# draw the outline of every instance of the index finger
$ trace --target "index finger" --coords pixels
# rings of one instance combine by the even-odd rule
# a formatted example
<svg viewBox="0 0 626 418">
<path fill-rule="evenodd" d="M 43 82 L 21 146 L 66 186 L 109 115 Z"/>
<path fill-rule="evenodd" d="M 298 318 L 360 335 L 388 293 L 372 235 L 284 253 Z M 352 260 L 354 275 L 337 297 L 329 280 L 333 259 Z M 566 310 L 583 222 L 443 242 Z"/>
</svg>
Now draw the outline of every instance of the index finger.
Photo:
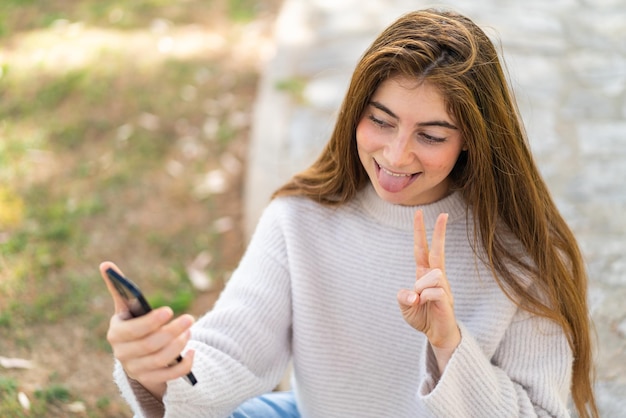
<svg viewBox="0 0 626 418">
<path fill-rule="evenodd" d="M 429 264 L 431 268 L 437 268 L 445 272 L 445 238 L 448 215 L 447 213 L 441 213 L 437 219 L 434 227 L 431 245 L 431 249 L 429 253 Z"/>
<path fill-rule="evenodd" d="M 155 332 L 167 324 L 173 316 L 173 311 L 168 307 L 161 307 L 150 312 L 145 315 L 135 318 L 125 319 L 119 315 L 113 315 L 111 319 L 109 333 L 108 337 L 110 341 L 124 342 L 133 341 L 146 337 Z M 191 318 L 188 314 L 185 318 Z M 178 318 L 179 323 L 182 320 Z"/>
<path fill-rule="evenodd" d="M 429 252 L 426 231 L 424 223 L 423 214 L 421 210 L 416 210 L 414 217 L 414 256 L 418 270 L 418 275 L 423 275 L 430 266 L 429 263 Z"/>
</svg>

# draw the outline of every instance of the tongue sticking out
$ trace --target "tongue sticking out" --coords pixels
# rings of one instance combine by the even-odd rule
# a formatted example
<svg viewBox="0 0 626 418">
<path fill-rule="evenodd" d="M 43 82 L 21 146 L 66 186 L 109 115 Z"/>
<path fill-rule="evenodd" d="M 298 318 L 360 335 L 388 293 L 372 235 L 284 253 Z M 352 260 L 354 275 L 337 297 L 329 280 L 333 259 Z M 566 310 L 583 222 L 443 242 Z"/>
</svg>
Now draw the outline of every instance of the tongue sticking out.
<svg viewBox="0 0 626 418">
<path fill-rule="evenodd" d="M 413 178 L 413 175 L 393 175 L 381 168 L 378 171 L 378 181 L 381 187 L 387 191 L 392 193 L 399 192 L 409 184 Z"/>
</svg>

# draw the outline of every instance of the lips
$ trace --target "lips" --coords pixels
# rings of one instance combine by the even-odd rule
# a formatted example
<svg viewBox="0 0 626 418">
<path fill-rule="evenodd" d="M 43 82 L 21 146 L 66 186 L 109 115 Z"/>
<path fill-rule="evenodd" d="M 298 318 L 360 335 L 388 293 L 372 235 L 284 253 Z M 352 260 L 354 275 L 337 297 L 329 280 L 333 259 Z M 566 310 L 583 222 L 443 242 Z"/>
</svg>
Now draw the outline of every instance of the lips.
<svg viewBox="0 0 626 418">
<path fill-rule="evenodd" d="M 414 173 L 400 173 L 391 171 L 374 161 L 376 169 L 376 173 L 378 182 L 383 189 L 388 192 L 395 193 L 399 192 L 405 188 L 415 180 L 422 172 Z"/>
</svg>

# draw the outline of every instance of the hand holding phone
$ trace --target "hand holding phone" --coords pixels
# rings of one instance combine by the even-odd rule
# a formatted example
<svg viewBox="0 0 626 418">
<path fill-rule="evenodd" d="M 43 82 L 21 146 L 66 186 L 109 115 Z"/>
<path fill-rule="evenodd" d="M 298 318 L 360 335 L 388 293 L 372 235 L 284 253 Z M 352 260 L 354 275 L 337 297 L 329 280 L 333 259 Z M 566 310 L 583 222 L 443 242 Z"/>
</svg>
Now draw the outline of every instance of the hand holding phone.
<svg viewBox="0 0 626 418">
<path fill-rule="evenodd" d="M 152 310 L 151 307 L 138 286 L 129 279 L 125 277 L 112 268 L 110 267 L 104 271 L 117 292 L 121 297 L 123 299 L 128 311 L 133 318 L 145 315 Z M 190 372 L 184 377 L 193 387 L 197 382 L 197 380 L 192 372 Z M 183 357 L 179 354 L 175 362 L 181 362 Z"/>
</svg>

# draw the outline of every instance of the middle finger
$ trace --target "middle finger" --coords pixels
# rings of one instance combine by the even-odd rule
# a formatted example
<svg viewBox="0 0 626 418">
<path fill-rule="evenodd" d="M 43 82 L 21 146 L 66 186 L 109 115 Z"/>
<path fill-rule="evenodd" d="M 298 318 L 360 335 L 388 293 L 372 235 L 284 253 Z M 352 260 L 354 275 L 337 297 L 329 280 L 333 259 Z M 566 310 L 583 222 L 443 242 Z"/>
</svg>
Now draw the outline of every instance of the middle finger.
<svg viewBox="0 0 626 418">
<path fill-rule="evenodd" d="M 151 371 L 168 368 L 177 363 L 175 359 L 179 356 L 186 346 L 190 338 L 190 331 L 187 330 L 181 334 L 157 351 L 148 355 L 135 359 L 128 364 L 129 371 L 136 373 L 143 373 L 147 371 Z"/>
<path fill-rule="evenodd" d="M 445 272 L 445 238 L 448 215 L 447 213 L 443 213 L 438 216 L 434 227 L 431 245 L 431 249 L 429 253 L 429 264 L 431 268 L 438 268 Z"/>
</svg>

